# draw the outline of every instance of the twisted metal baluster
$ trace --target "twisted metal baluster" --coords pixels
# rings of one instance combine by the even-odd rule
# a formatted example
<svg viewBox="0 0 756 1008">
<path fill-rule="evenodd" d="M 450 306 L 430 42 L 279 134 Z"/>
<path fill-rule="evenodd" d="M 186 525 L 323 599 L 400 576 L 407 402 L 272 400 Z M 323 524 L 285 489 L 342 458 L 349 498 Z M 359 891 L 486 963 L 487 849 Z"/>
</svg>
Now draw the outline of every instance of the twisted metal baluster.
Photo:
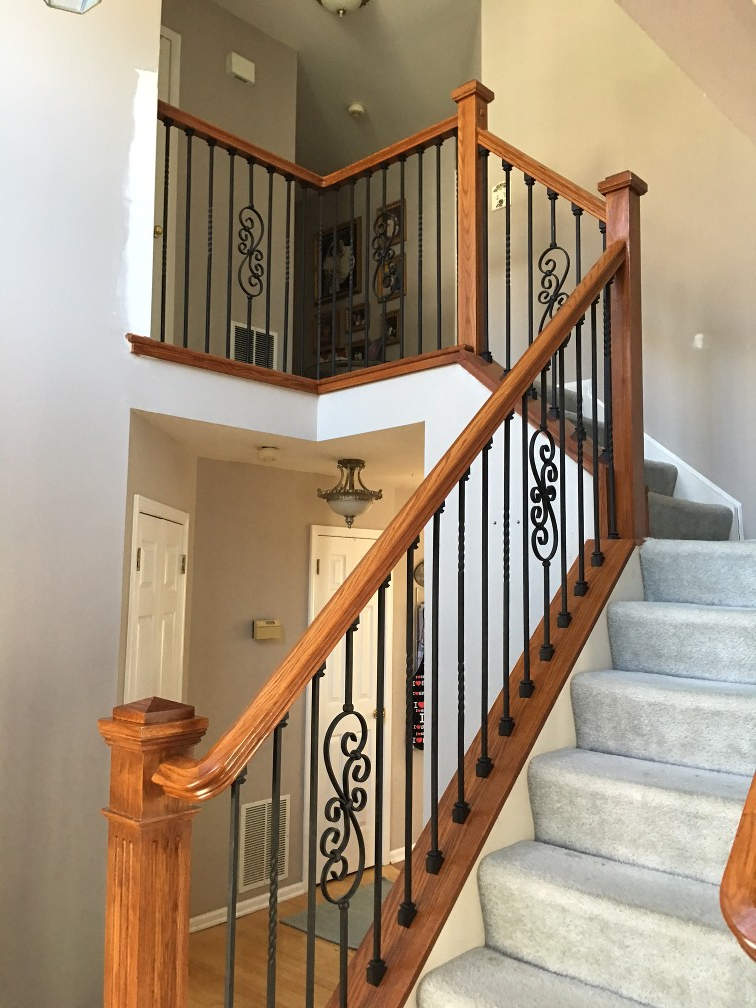
<svg viewBox="0 0 756 1008">
<path fill-rule="evenodd" d="M 489 455 L 493 442 L 489 440 L 483 450 L 481 460 L 482 469 L 481 492 L 481 657 L 481 751 L 476 763 L 476 777 L 487 778 L 493 766 L 493 762 L 489 755 L 488 736 L 489 653 L 489 537 L 488 525 L 489 521 Z"/>
<path fill-rule="evenodd" d="M 505 418 L 504 426 L 503 519 L 503 588 L 502 611 L 502 669 L 503 673 L 502 704 L 502 713 L 499 723 L 499 735 L 505 737 L 510 736 L 514 728 L 514 720 L 511 715 L 510 694 L 510 642 L 511 626 L 510 597 L 510 565 L 511 535 L 510 523 L 511 471 L 511 422 L 514 417 L 514 411 Z"/>
<path fill-rule="evenodd" d="M 316 872 L 319 769 L 319 748 L 320 681 L 324 676 L 326 667 L 324 664 L 311 680 L 310 739 L 309 825 L 308 832 L 308 855 L 306 969 L 305 1008 L 314 1008 L 315 988 L 315 933 L 317 887 Z"/>
<path fill-rule="evenodd" d="M 240 790 L 246 779 L 248 767 L 245 767 L 233 783 L 230 790 L 230 820 L 228 882 L 224 990 L 224 1008 L 233 1008 L 234 1001 L 236 938 L 236 907 L 238 892 L 240 817 Z"/>
<path fill-rule="evenodd" d="M 214 172 L 215 140 L 206 140 L 209 151 L 208 180 L 207 240 L 206 271 L 206 292 L 204 345 L 205 353 L 210 353 L 210 333 L 212 290 L 213 236 L 214 218 Z"/>
<path fill-rule="evenodd" d="M 268 934 L 267 989 L 267 1008 L 276 1008 L 276 968 L 279 871 L 281 789 L 282 741 L 283 729 L 288 725 L 288 712 L 273 732 L 272 788 L 271 821 L 271 838 L 269 872 L 269 911 Z"/>
<path fill-rule="evenodd" d="M 405 683 L 405 806 L 404 811 L 405 833 L 405 882 L 404 899 L 398 911 L 398 923 L 404 927 L 410 927 L 417 914 L 417 908 L 412 896 L 412 862 L 411 853 L 413 842 L 412 824 L 413 802 L 413 743 L 414 683 L 413 619 L 414 609 L 412 591 L 414 564 L 414 554 L 419 544 L 419 537 L 411 545 L 406 554 L 405 656 L 406 660 Z"/>
<path fill-rule="evenodd" d="M 458 484 L 458 561 L 457 632 L 457 780 L 457 799 L 452 810 L 452 821 L 458 824 L 464 824 L 468 817 L 470 808 L 465 796 L 465 769 L 464 765 L 465 753 L 465 527 L 466 517 L 465 484 L 469 478 L 469 468 L 463 475 Z"/>
<path fill-rule="evenodd" d="M 430 819 L 431 847 L 426 856 L 426 871 L 430 874 L 438 874 L 443 864 L 444 857 L 439 847 L 439 818 L 438 814 L 439 794 L 439 628 L 440 576 L 440 524 L 445 505 L 443 503 L 434 514 L 433 519 L 431 603 L 432 607 L 431 632 L 431 753 L 430 776 Z"/>
</svg>

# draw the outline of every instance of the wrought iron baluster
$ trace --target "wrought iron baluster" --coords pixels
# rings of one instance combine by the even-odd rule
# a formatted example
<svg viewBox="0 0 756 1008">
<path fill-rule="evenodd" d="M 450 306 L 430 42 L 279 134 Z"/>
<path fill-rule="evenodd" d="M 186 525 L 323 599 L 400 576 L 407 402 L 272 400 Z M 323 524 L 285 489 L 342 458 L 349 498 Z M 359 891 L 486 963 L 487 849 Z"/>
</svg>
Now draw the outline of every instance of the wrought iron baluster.
<svg viewBox="0 0 756 1008">
<path fill-rule="evenodd" d="M 316 344 L 315 349 L 316 361 L 315 376 L 318 380 L 321 376 L 322 338 L 322 310 L 323 290 L 325 278 L 324 271 L 325 266 L 323 244 L 323 218 L 324 194 L 323 190 L 318 190 L 318 240 L 317 267 L 319 271 L 316 283 Z"/>
<path fill-rule="evenodd" d="M 405 284 L 404 279 L 406 272 L 405 244 L 406 230 L 405 187 L 405 178 L 406 156 L 402 155 L 400 159 L 400 206 L 399 215 L 401 219 L 399 244 L 400 250 L 400 295 L 399 318 L 399 358 L 404 359 L 405 323 Z"/>
<path fill-rule="evenodd" d="M 511 202 L 510 193 L 512 165 L 505 161 L 501 161 L 505 176 L 505 321 L 505 363 L 504 368 L 505 374 L 509 373 L 512 365 L 511 356 L 512 321 L 511 304 Z"/>
<path fill-rule="evenodd" d="M 285 236 L 285 266 L 284 299 L 283 337 L 282 358 L 282 369 L 285 373 L 288 369 L 288 361 L 289 357 L 288 349 L 289 312 L 291 272 L 291 222 L 292 188 L 293 180 L 289 177 L 286 181 L 286 213 Z"/>
<path fill-rule="evenodd" d="M 376 767 L 375 778 L 376 798 L 375 802 L 374 831 L 375 836 L 373 922 L 373 954 L 366 973 L 367 982 L 374 986 L 378 986 L 386 973 L 387 965 L 381 954 L 382 932 L 382 873 L 383 857 L 384 735 L 386 620 L 386 595 L 391 580 L 390 575 L 378 590 L 377 621 L 376 702 L 376 735 L 375 758 Z"/>
<path fill-rule="evenodd" d="M 584 317 L 576 323 L 575 342 L 576 397 L 576 423 L 575 436 L 577 443 L 577 513 L 578 535 L 578 576 L 573 589 L 575 596 L 582 597 L 587 593 L 588 587 L 585 575 L 585 512 L 584 489 L 584 442 L 586 436 L 583 413 L 583 398 L 582 345 Z M 572 203 L 572 210 L 575 220 L 575 280 L 578 285 L 582 278 L 582 249 L 581 226 L 583 210 L 578 206 Z"/>
<path fill-rule="evenodd" d="M 253 345 L 252 312 L 253 300 L 261 295 L 264 289 L 265 269 L 263 262 L 263 254 L 260 248 L 265 232 L 265 223 L 254 202 L 254 159 L 250 157 L 247 159 L 248 169 L 248 205 L 241 209 L 238 216 L 240 226 L 238 234 L 239 239 L 238 250 L 242 258 L 239 265 L 237 274 L 240 287 L 247 300 L 246 337 L 247 344 L 245 358 L 246 362 L 253 362 Z"/>
<path fill-rule="evenodd" d="M 423 354 L 423 221 L 424 217 L 423 208 L 423 194 L 424 150 L 421 149 L 417 154 L 418 162 L 418 212 L 417 235 L 417 289 L 418 293 L 417 300 L 417 354 Z"/>
<path fill-rule="evenodd" d="M 185 225 L 184 274 L 184 295 L 182 344 L 184 348 L 188 347 L 189 294 L 190 286 L 191 226 L 191 201 L 192 179 L 192 142 L 194 135 L 194 129 L 184 129 L 187 140 L 186 165 L 186 202 Z"/>
<path fill-rule="evenodd" d="M 523 677 L 519 686 L 519 697 L 526 698 L 531 697 L 536 687 L 531 677 L 530 644 L 530 581 L 529 558 L 530 553 L 529 534 L 529 487 L 528 464 L 528 400 L 531 393 L 526 393 L 522 400 L 521 442 L 522 518 L 522 573 L 523 595 L 522 623 L 523 637 Z"/>
<path fill-rule="evenodd" d="M 276 1008 L 276 968 L 279 871 L 281 786 L 282 746 L 282 733 L 288 722 L 288 712 L 273 732 L 272 789 L 271 820 L 271 839 L 269 873 L 268 961 L 267 966 L 267 1008 Z"/>
<path fill-rule="evenodd" d="M 499 735 L 505 737 L 511 735 L 514 728 L 514 720 L 511 715 L 510 694 L 510 636 L 511 632 L 510 589 L 510 560 L 511 538 L 510 522 L 511 472 L 511 423 L 515 413 L 511 413 L 505 418 L 504 427 L 503 513 L 503 588 L 502 611 L 502 667 L 503 673 L 502 696 L 502 713 L 499 723 Z"/>
<path fill-rule="evenodd" d="M 565 377 L 564 354 L 569 337 L 559 349 L 557 355 L 558 385 L 557 384 L 559 423 L 559 508 L 560 514 L 558 535 L 560 554 L 561 609 L 557 617 L 557 627 L 566 628 L 571 623 L 567 578 L 568 573 L 567 556 L 567 488 L 565 402 Z"/>
<path fill-rule="evenodd" d="M 365 319 L 364 342 L 364 360 L 366 364 L 370 363 L 370 333 L 371 311 L 371 301 L 367 287 L 367 279 L 370 275 L 371 247 L 372 243 L 366 240 L 364 254 L 365 258 L 364 269 L 364 280 L 365 290 L 364 305 Z M 371 218 L 371 191 L 372 173 L 365 176 L 365 215 L 366 227 Z"/>
<path fill-rule="evenodd" d="M 306 242 L 307 201 L 309 189 L 300 183 L 302 191 L 301 225 L 299 243 L 299 282 L 300 292 L 299 315 L 299 337 L 298 341 L 299 357 L 299 373 L 305 374 L 305 357 L 307 341 L 306 332 L 307 328 L 306 321 L 307 308 L 306 297 L 307 284 L 306 280 L 305 263 L 306 257 L 304 253 Z M 316 347 L 316 360 L 320 358 Z"/>
<path fill-rule="evenodd" d="M 558 470 L 554 460 L 556 453 L 555 441 L 548 428 L 546 416 L 546 400 L 547 372 L 545 368 L 541 373 L 541 425 L 530 437 L 528 457 L 533 484 L 529 494 L 530 504 L 530 521 L 532 525 L 530 544 L 534 555 L 543 567 L 543 641 L 539 653 L 541 661 L 549 661 L 553 655 L 554 649 L 551 640 L 550 609 L 550 567 L 558 545 L 557 525 L 552 504 L 557 496 L 555 486 L 558 476 Z"/>
<path fill-rule="evenodd" d="M 566 250 L 557 243 L 556 202 L 559 195 L 553 190 L 547 188 L 547 194 L 550 204 L 550 244 L 539 257 L 538 266 L 541 276 L 538 303 L 544 306 L 538 329 L 539 335 L 547 323 L 568 297 L 564 287 L 570 268 L 570 257 Z M 552 375 L 551 406 L 548 413 L 551 418 L 558 418 L 557 391 L 557 378 L 556 359 L 552 359 L 551 366 Z"/>
<path fill-rule="evenodd" d="M 463 475 L 458 484 L 458 568 L 457 591 L 457 750 L 457 799 L 452 810 L 452 821 L 461 825 L 466 821 L 470 810 L 465 793 L 465 771 L 464 762 L 466 746 L 465 741 L 465 554 L 466 512 L 465 485 L 469 478 L 469 468 Z"/>
<path fill-rule="evenodd" d="M 411 545 L 406 554 L 405 654 L 406 661 L 405 684 L 405 782 L 404 835 L 406 856 L 404 882 L 405 880 L 404 899 L 398 911 L 398 922 L 400 926 L 410 927 L 417 913 L 417 908 L 412 896 L 412 862 L 411 853 L 413 842 L 412 822 L 413 818 L 413 725 L 414 705 L 413 700 L 415 667 L 413 641 L 413 619 L 414 615 L 413 586 L 414 555 L 419 543 L 419 537 Z"/>
<path fill-rule="evenodd" d="M 267 169 L 268 173 L 268 181 L 267 232 L 266 260 L 268 265 L 268 275 L 266 288 L 265 327 L 265 362 L 263 366 L 275 367 L 275 361 L 270 353 L 271 341 L 270 332 L 271 324 L 271 298 L 273 275 L 272 240 L 274 215 L 273 185 L 274 181 L 274 170 L 270 165 Z M 263 363 L 256 355 L 253 362 L 257 364 Z"/>
<path fill-rule="evenodd" d="M 441 516 L 446 505 L 442 504 L 433 517 L 431 603 L 432 607 L 431 620 L 431 752 L 430 775 L 430 819 L 431 847 L 426 856 L 426 871 L 430 874 L 438 874 L 443 864 L 444 858 L 439 846 L 439 818 L 438 814 L 439 794 L 439 669 L 440 539 Z"/>
<path fill-rule="evenodd" d="M 604 357 L 604 430 L 605 442 L 602 457 L 607 466 L 608 526 L 608 538 L 613 539 L 619 538 L 616 528 L 616 497 L 613 449 L 613 408 L 612 363 L 611 315 L 610 292 L 612 280 L 605 287 L 603 293 L 603 335 Z M 606 245 L 606 222 L 600 222 L 604 248 Z"/>
<path fill-rule="evenodd" d="M 435 142 L 436 154 L 435 164 L 436 172 L 436 319 L 437 329 L 436 342 L 438 351 L 442 348 L 442 212 L 442 200 L 441 185 L 442 181 L 441 164 L 441 149 L 442 141 L 438 138 Z"/>
<path fill-rule="evenodd" d="M 488 274 L 489 252 L 489 215 L 487 203 L 487 196 L 483 195 L 483 247 L 482 251 L 483 291 L 484 339 L 484 347 L 481 356 L 490 363 L 493 359 L 490 349 L 489 316 L 489 287 Z M 488 179 L 489 151 L 484 148 L 479 148 L 478 153 L 482 168 L 482 193 L 487 194 L 489 187 Z"/>
<path fill-rule="evenodd" d="M 307 911 L 306 966 L 305 1008 L 314 1008 L 315 974 L 315 932 L 317 887 L 316 868 L 317 846 L 319 767 L 320 754 L 319 749 L 320 682 L 325 673 L 326 666 L 324 664 L 311 680 L 310 745 L 309 818 L 308 836 Z"/>
<path fill-rule="evenodd" d="M 204 348 L 206 353 L 210 353 L 210 334 L 212 287 L 212 280 L 214 209 L 214 172 L 215 140 L 207 140 L 209 156 L 208 171 L 208 196 L 207 229 L 206 283 L 205 325 Z"/>
<path fill-rule="evenodd" d="M 336 189 L 333 193 L 333 238 L 330 253 L 332 264 L 331 287 L 331 337 L 330 342 L 331 374 L 335 376 L 336 370 L 337 328 L 337 314 L 336 299 L 339 282 L 339 275 L 337 270 L 338 254 L 338 207 L 340 190 Z"/>
<path fill-rule="evenodd" d="M 354 280 L 355 270 L 351 269 L 349 273 L 348 286 L 348 303 L 347 312 L 348 322 L 346 329 L 348 371 L 353 369 L 353 333 L 352 329 L 354 294 Z M 350 249 L 355 251 L 355 190 L 356 180 L 351 180 L 349 194 Z"/>
<path fill-rule="evenodd" d="M 488 734 L 489 653 L 489 529 L 489 455 L 493 443 L 490 439 L 484 447 L 481 458 L 481 638 L 481 751 L 476 763 L 476 777 L 487 778 L 493 766 L 493 762 L 489 755 Z"/>
<path fill-rule="evenodd" d="M 224 1008 L 233 1008 L 234 1004 L 236 937 L 236 908 L 238 893 L 239 849 L 240 827 L 240 796 L 241 786 L 246 782 L 247 768 L 245 767 L 233 783 L 230 790 L 230 825 L 228 875 L 228 894 L 226 928 L 225 968 L 224 985 Z"/>
<path fill-rule="evenodd" d="M 527 237 L 528 287 L 528 345 L 533 344 L 534 334 L 534 249 L 533 226 L 533 189 L 535 182 L 534 178 L 526 174 L 524 180 L 527 190 Z"/>
<path fill-rule="evenodd" d="M 160 320 L 160 342 L 165 342 L 166 309 L 167 299 L 167 247 L 169 220 L 170 161 L 171 128 L 173 124 L 173 120 L 168 119 L 164 121 L 164 140 L 165 146 L 164 163 L 163 202 L 161 248 L 161 297 Z"/>
<path fill-rule="evenodd" d="M 599 443 L 598 416 L 598 395 L 597 390 L 598 376 L 597 311 L 598 299 L 591 304 L 591 371 L 592 393 L 592 422 L 591 426 L 592 439 L 593 485 L 594 537 L 594 547 L 591 558 L 591 567 L 600 567 L 604 561 L 604 555 L 601 549 L 600 494 Z"/>
<path fill-rule="evenodd" d="M 234 149 L 229 149 L 229 189 L 228 212 L 227 241 L 227 266 L 226 289 L 226 327 L 225 354 L 227 359 L 231 359 L 232 353 L 231 345 L 232 335 L 232 306 L 231 302 L 232 292 L 232 269 L 233 253 L 234 219 L 235 175 L 235 161 L 237 153 Z"/>
</svg>

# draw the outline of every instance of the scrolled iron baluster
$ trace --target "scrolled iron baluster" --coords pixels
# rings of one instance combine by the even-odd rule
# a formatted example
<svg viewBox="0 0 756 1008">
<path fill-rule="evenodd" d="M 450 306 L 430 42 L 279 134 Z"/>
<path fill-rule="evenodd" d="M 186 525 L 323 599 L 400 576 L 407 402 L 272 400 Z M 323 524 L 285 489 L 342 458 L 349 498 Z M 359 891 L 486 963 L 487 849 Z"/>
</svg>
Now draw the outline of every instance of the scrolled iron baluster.
<svg viewBox="0 0 756 1008">
<path fill-rule="evenodd" d="M 379 303 L 384 304 L 400 291 L 400 279 L 397 271 L 396 254 L 392 244 L 400 227 L 399 214 L 385 205 L 384 196 L 384 206 L 376 215 L 373 227 L 372 256 L 375 263 L 373 278 L 373 290 Z"/>
<path fill-rule="evenodd" d="M 249 204 L 241 209 L 238 215 L 239 229 L 238 233 L 239 241 L 237 249 L 242 257 L 237 273 L 239 284 L 243 292 L 248 298 L 253 299 L 261 295 L 264 289 L 265 268 L 263 264 L 263 252 L 259 249 L 265 233 L 265 226 L 262 216 L 250 200 Z"/>
<path fill-rule="evenodd" d="M 550 639 L 550 565 L 558 546 L 558 530 L 553 504 L 556 498 L 556 483 L 558 479 L 558 468 L 555 462 L 556 445 L 553 437 L 548 429 L 539 429 L 532 434 L 529 446 L 529 462 L 534 484 L 530 489 L 530 519 L 532 526 L 530 542 L 533 553 L 543 566 L 544 632 L 543 643 L 540 649 L 540 660 L 549 661 L 555 652 Z"/>
<path fill-rule="evenodd" d="M 568 296 L 564 286 L 570 269 L 571 261 L 568 252 L 556 242 L 556 228 L 555 205 L 558 195 L 554 190 L 548 189 L 547 194 L 551 204 L 551 237 L 550 244 L 539 257 L 538 268 L 541 274 L 540 289 L 537 300 L 544 308 L 539 325 L 538 332 L 540 334 L 548 321 L 553 318 L 554 312 L 563 305 Z"/>
</svg>

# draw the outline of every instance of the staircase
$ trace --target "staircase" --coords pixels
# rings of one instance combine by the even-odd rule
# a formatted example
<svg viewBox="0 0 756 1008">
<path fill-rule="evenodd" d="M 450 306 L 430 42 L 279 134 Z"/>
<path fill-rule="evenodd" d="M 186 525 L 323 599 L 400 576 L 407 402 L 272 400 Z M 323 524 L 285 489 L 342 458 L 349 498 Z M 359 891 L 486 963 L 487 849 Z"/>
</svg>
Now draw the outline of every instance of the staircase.
<svg viewBox="0 0 756 1008">
<path fill-rule="evenodd" d="M 756 763 L 756 660 L 756 543 L 670 542 L 650 539 L 641 549 L 645 602 L 612 602 L 607 613 L 614 669 L 577 674 L 571 683 L 578 747 L 533 758 L 528 776 L 536 837 L 486 856 L 478 871 L 487 947 L 470 951 L 428 974 L 419 987 L 420 1008 L 630 1008 L 639 1004 L 663 1008 L 755 1008 L 756 972 L 725 925 L 718 904 L 718 886 Z"/>
</svg>

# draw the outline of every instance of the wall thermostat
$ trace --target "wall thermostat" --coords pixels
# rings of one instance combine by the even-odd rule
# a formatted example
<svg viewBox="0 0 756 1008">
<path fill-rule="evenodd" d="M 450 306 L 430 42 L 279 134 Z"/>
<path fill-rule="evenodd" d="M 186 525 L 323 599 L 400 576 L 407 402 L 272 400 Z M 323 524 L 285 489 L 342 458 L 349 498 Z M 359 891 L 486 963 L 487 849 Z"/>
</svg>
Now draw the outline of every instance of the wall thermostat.
<svg viewBox="0 0 756 1008">
<path fill-rule="evenodd" d="M 254 620 L 252 625 L 253 629 L 252 635 L 254 639 L 261 640 L 282 639 L 282 625 L 280 620 L 270 619 L 261 619 L 259 620 Z"/>
</svg>

